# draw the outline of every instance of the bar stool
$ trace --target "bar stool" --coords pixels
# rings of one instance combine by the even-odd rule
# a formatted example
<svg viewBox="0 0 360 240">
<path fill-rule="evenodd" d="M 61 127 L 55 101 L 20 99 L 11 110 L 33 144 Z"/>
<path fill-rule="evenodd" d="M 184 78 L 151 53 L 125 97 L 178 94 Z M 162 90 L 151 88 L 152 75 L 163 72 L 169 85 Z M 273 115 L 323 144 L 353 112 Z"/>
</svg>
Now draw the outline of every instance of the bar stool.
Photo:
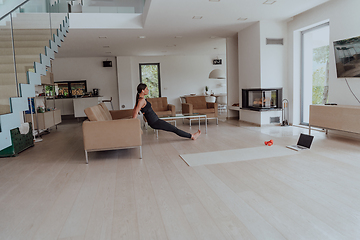
<svg viewBox="0 0 360 240">
<path fill-rule="evenodd" d="M 109 98 L 111 99 L 109 99 L 105 97 L 103 97 L 102 102 L 107 103 L 105 102 L 110 102 L 112 110 L 114 110 L 112 102 L 112 97 Z"/>
</svg>

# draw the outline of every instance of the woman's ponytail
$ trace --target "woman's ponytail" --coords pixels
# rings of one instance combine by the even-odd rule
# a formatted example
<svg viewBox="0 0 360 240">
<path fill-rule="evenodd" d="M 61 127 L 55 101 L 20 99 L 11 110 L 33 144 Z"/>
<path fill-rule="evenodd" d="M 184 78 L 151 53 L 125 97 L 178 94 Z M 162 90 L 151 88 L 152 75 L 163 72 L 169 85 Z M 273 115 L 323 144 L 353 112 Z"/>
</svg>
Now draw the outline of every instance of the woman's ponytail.
<svg viewBox="0 0 360 240">
<path fill-rule="evenodd" d="M 139 94 L 143 91 L 141 90 L 145 90 L 147 86 L 146 84 L 142 83 L 140 83 L 137 87 L 137 89 L 136 102 L 135 107 L 136 107 L 138 103 L 138 101 L 140 98 Z"/>
<path fill-rule="evenodd" d="M 135 108 L 137 106 L 139 98 L 139 93 L 137 93 L 136 95 L 136 99 Z"/>
</svg>

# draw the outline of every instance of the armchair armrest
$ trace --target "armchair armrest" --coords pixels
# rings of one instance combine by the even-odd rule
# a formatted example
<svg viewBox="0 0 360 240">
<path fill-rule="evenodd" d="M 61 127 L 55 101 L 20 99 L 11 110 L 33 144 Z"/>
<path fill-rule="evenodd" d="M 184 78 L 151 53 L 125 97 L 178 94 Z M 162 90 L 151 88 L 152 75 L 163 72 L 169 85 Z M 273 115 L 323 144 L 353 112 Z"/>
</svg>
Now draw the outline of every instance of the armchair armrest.
<svg viewBox="0 0 360 240">
<path fill-rule="evenodd" d="M 124 110 L 111 110 L 110 113 L 112 117 L 113 120 L 127 118 L 132 118 L 133 110 L 131 109 L 126 109 Z"/>
<path fill-rule="evenodd" d="M 185 114 L 183 113 L 188 114 L 193 114 L 193 104 L 187 103 L 182 103 L 182 113 Z"/>
<path fill-rule="evenodd" d="M 140 121 L 139 119 L 118 119 L 120 120 L 100 121 L 84 121 L 82 126 L 83 130 L 84 150 L 105 150 L 122 148 L 133 147 L 142 145 Z"/>
<path fill-rule="evenodd" d="M 210 108 L 214 108 L 215 110 L 215 117 L 218 117 L 218 103 L 207 102 L 207 108 L 209 109 Z"/>
<path fill-rule="evenodd" d="M 175 106 L 176 105 L 170 104 L 167 105 L 167 110 L 170 111 L 171 111 L 171 116 L 175 116 L 176 115 Z"/>
<path fill-rule="evenodd" d="M 207 108 L 210 109 L 208 108 L 213 108 L 217 109 L 218 108 L 218 104 L 216 103 L 210 102 L 205 103 L 207 104 Z"/>
</svg>

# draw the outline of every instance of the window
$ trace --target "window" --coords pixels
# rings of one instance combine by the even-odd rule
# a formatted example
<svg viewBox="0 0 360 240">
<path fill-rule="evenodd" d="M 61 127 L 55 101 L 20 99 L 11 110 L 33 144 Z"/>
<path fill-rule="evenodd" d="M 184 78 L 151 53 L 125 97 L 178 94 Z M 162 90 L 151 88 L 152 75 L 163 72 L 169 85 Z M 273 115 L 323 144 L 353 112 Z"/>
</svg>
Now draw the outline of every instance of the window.
<svg viewBox="0 0 360 240">
<path fill-rule="evenodd" d="M 140 82 L 146 84 L 149 90 L 149 93 L 148 98 L 154 98 L 161 97 L 160 76 L 160 64 L 158 63 L 149 63 L 147 64 L 139 64 L 140 70 Z"/>
<path fill-rule="evenodd" d="M 328 99 L 329 66 L 329 23 L 326 23 L 302 32 L 301 33 L 301 42 L 302 46 L 301 76 L 301 124 L 308 125 L 309 121 L 309 106 L 313 104 L 323 104 L 327 103 Z"/>
<path fill-rule="evenodd" d="M 83 80 L 79 81 L 68 81 L 56 82 L 58 87 L 57 94 L 58 95 L 62 97 L 66 97 L 69 98 L 77 96 L 83 96 L 87 91 L 87 89 L 86 80 Z"/>
</svg>

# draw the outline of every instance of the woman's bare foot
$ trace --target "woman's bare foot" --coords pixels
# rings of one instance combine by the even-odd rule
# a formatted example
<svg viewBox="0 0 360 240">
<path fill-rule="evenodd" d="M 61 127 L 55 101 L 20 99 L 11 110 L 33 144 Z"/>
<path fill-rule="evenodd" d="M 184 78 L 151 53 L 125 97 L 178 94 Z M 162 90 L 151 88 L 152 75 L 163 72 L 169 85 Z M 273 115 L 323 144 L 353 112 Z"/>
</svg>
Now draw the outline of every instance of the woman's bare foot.
<svg viewBox="0 0 360 240">
<path fill-rule="evenodd" d="M 192 134 L 191 138 L 192 140 L 196 140 L 200 135 L 201 133 L 200 128 L 196 133 Z"/>
</svg>

